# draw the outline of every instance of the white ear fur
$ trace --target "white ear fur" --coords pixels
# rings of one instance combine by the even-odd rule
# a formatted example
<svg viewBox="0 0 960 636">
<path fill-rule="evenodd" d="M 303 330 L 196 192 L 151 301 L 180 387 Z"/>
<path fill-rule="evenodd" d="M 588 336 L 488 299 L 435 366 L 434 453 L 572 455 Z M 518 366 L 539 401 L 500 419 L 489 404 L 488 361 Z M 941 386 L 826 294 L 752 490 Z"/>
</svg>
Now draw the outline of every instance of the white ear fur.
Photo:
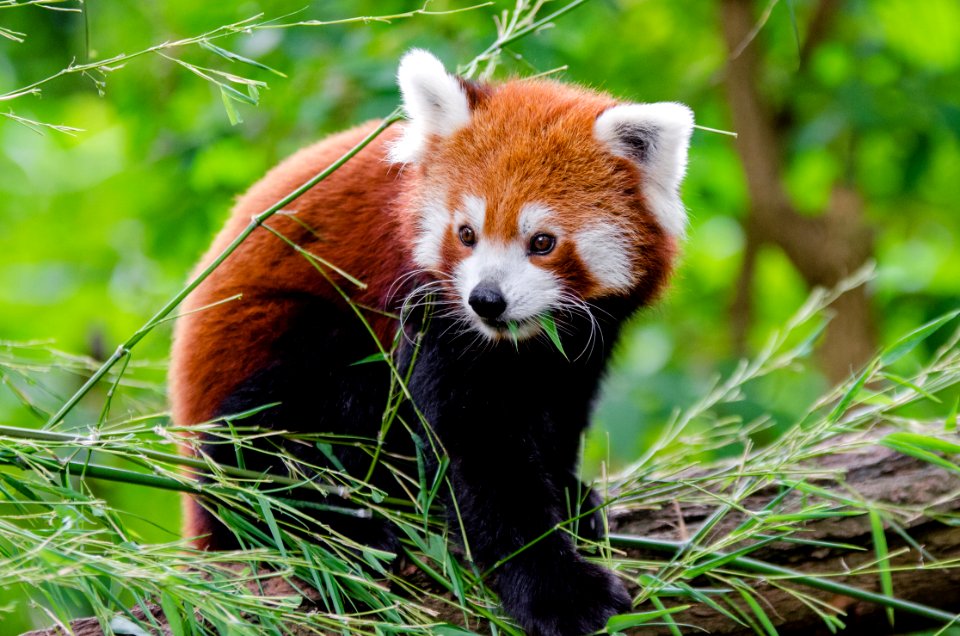
<svg viewBox="0 0 960 636">
<path fill-rule="evenodd" d="M 594 125 L 594 136 L 616 154 L 632 161 L 642 167 L 644 192 L 656 217 L 668 233 L 680 237 L 684 234 L 687 218 L 686 212 L 679 196 L 678 189 L 686 170 L 688 146 L 694 123 L 693 113 L 686 105 L 672 102 L 649 104 L 625 104 L 611 107 L 599 116 Z"/>
<path fill-rule="evenodd" d="M 467 96 L 457 78 L 447 72 L 439 59 L 423 49 L 411 49 L 401 60 L 398 71 L 398 82 L 403 98 L 403 103 L 408 119 L 402 134 L 390 149 L 390 161 L 401 163 L 416 162 L 421 156 L 427 139 L 430 135 L 449 136 L 470 121 L 470 109 Z"/>
</svg>

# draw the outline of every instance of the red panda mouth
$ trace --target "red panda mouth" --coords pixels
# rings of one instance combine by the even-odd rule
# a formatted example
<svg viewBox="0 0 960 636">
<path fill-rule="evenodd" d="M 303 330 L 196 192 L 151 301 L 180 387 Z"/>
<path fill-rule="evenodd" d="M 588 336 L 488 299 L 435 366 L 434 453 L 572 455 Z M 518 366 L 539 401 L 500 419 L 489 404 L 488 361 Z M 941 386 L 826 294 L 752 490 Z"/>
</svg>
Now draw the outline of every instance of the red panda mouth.
<svg viewBox="0 0 960 636">
<path fill-rule="evenodd" d="M 487 326 L 494 329 L 506 331 L 509 330 L 508 322 L 500 319 L 493 319 L 481 318 L 480 320 Z"/>
<path fill-rule="evenodd" d="M 539 322 L 535 319 L 508 320 L 480 318 L 479 322 L 486 328 L 488 337 L 498 340 L 524 340 L 529 338 L 536 334 L 539 329 Z"/>
</svg>

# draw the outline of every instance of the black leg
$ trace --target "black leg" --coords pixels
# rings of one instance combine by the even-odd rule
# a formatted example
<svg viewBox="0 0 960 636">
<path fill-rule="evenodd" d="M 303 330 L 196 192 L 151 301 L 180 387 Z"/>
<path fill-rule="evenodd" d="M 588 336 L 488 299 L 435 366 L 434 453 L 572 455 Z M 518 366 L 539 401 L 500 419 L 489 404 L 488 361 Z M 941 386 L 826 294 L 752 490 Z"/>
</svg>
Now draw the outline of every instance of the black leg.
<svg viewBox="0 0 960 636">
<path fill-rule="evenodd" d="M 454 488 L 459 516 L 452 515 L 451 524 L 462 524 L 466 532 L 465 541 L 473 557 L 483 568 L 494 568 L 495 585 L 507 613 L 514 617 L 531 634 L 546 636 L 580 635 L 601 629 L 611 615 L 630 610 L 630 598 L 622 582 L 606 569 L 588 562 L 577 554 L 573 540 L 564 530 L 551 530 L 569 517 L 558 488 L 546 478 L 535 449 L 513 439 L 491 447 L 476 440 L 451 459 L 451 478 Z M 493 464 L 510 470 L 491 470 Z"/>
</svg>

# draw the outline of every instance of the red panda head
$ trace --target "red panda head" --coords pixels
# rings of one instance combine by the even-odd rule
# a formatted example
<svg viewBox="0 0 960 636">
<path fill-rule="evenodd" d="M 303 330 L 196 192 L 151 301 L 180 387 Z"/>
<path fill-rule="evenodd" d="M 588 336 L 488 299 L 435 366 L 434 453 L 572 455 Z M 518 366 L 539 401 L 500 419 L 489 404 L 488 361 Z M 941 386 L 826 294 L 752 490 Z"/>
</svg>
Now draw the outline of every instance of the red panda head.
<svg viewBox="0 0 960 636">
<path fill-rule="evenodd" d="M 401 60 L 398 76 L 409 121 L 391 148 L 390 159 L 418 171 L 412 213 L 414 262 L 442 283 L 456 314 L 491 339 L 534 336 L 540 329 L 540 317 L 558 311 L 575 311 L 607 296 L 633 298 L 638 306 L 649 301 L 669 276 L 677 241 L 683 234 L 687 217 L 677 191 L 684 174 L 693 118 L 690 109 L 678 103 L 640 104 L 621 103 L 607 95 L 545 80 L 515 80 L 492 86 L 474 84 L 446 73 L 440 61 L 425 51 L 413 50 Z"/>
</svg>

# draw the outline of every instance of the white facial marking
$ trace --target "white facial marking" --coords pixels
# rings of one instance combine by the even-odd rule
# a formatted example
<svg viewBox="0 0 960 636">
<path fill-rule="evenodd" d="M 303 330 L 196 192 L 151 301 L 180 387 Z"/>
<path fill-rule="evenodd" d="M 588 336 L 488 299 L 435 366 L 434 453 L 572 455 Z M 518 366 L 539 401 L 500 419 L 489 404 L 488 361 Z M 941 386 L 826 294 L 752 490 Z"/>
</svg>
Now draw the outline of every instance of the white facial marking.
<svg viewBox="0 0 960 636">
<path fill-rule="evenodd" d="M 419 49 L 413 49 L 402 58 L 398 71 L 398 81 L 403 98 L 403 105 L 409 120 L 403 127 L 402 135 L 389 148 L 389 160 L 398 163 L 416 162 L 421 157 L 428 137 L 432 135 L 448 137 L 470 122 L 470 109 L 467 97 L 459 81 L 445 70 L 442 63 L 429 52 Z"/>
<path fill-rule="evenodd" d="M 486 201 L 481 197 L 470 195 L 464 195 L 461 207 L 457 211 L 456 218 L 458 229 L 460 225 L 468 225 L 478 233 L 482 230 L 485 222 L 486 212 Z"/>
<path fill-rule="evenodd" d="M 470 255 L 459 264 L 455 272 L 456 286 L 466 313 L 480 332 L 494 339 L 505 336 L 504 332 L 488 325 L 480 319 L 469 305 L 469 295 L 480 281 L 496 283 L 508 305 L 500 320 L 504 322 L 512 321 L 518 325 L 518 337 L 522 339 L 536 334 L 541 326 L 534 320 L 548 310 L 557 302 L 560 292 L 559 282 L 550 272 L 531 263 L 526 251 L 524 243 L 518 240 L 508 244 L 487 240 L 481 237 Z"/>
<path fill-rule="evenodd" d="M 692 111 L 684 104 L 664 102 L 652 104 L 624 104 L 612 107 L 599 116 L 594 125 L 594 136 L 614 153 L 638 164 L 643 170 L 643 188 L 652 212 L 665 230 L 673 236 L 683 236 L 687 219 L 686 211 L 679 197 L 678 190 L 686 169 L 688 146 L 694 123 Z"/>
<path fill-rule="evenodd" d="M 629 232 L 615 222 L 595 222 L 580 230 L 573 236 L 578 254 L 595 280 L 607 291 L 617 292 L 630 290 L 636 284 L 630 257 L 632 243 Z"/>
<path fill-rule="evenodd" d="M 444 202 L 446 196 L 439 194 L 427 198 L 421 210 L 417 226 L 418 230 L 413 252 L 414 260 L 418 266 L 428 269 L 438 268 L 441 260 L 441 248 L 447 232 L 451 230 L 451 216 Z M 470 224 L 478 234 L 484 223 L 486 204 L 484 198 L 466 194 L 461 205 L 453 213 L 453 231 L 457 231 L 463 224 Z"/>
<path fill-rule="evenodd" d="M 413 252 L 415 264 L 426 269 L 433 269 L 438 268 L 441 260 L 441 248 L 445 234 L 450 224 L 450 218 L 449 213 L 442 201 L 444 197 L 428 198 L 421 209 L 417 225 L 417 233 Z"/>
<path fill-rule="evenodd" d="M 519 217 L 518 229 L 521 237 L 529 237 L 539 232 L 549 232 L 556 236 L 558 232 L 551 226 L 550 221 L 553 215 L 553 211 L 545 204 L 537 203 L 527 203 L 522 206 Z"/>
</svg>

